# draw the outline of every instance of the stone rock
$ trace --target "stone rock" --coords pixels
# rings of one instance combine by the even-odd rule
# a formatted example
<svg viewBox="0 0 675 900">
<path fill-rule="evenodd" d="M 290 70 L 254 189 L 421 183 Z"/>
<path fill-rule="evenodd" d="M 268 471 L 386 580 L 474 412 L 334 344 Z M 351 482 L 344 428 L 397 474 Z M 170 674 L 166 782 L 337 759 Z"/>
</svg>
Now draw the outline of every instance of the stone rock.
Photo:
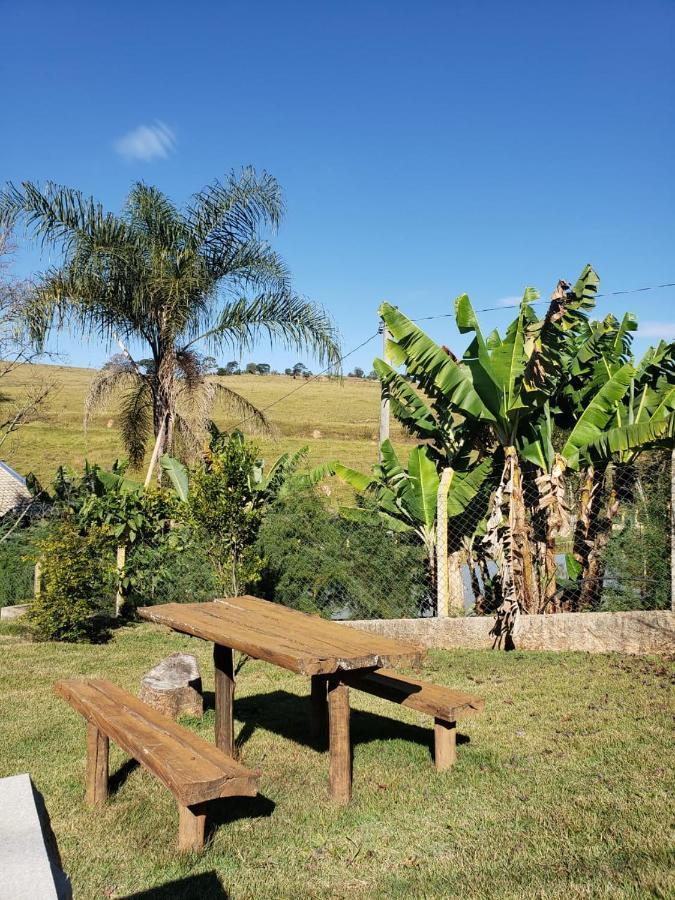
<svg viewBox="0 0 675 900">
<path fill-rule="evenodd" d="M 185 714 L 199 717 L 203 715 L 202 683 L 196 658 L 192 655 L 178 652 L 166 658 L 144 675 L 141 681 L 140 699 L 160 712 L 172 718 Z"/>
<path fill-rule="evenodd" d="M 11 621 L 25 614 L 28 609 L 28 604 L 18 604 L 16 605 L 3 607 L 0 611 L 0 620 L 5 621 Z"/>
<path fill-rule="evenodd" d="M 0 779 L 0 897 L 15 900 L 71 900 L 72 892 L 69 880 L 62 870 L 60 856 L 43 798 L 34 787 L 28 774 L 21 774 Z"/>
<path fill-rule="evenodd" d="M 645 611 L 570 613 L 519 616 L 513 636 L 514 646 L 519 650 L 554 651 L 614 652 L 640 655 L 655 654 L 672 654 L 675 650 L 675 612 L 668 610 Z M 494 616 L 470 617 L 350 621 L 343 624 L 370 632 L 410 642 L 422 647 L 444 649 L 491 649 L 493 640 L 489 634 Z"/>
</svg>

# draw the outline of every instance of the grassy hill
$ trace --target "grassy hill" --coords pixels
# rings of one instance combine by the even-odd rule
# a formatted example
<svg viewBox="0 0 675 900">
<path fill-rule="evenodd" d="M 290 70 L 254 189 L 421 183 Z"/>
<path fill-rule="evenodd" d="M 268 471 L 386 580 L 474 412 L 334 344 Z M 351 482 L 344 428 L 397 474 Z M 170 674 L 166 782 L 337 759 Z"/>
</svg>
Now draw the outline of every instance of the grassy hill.
<svg viewBox="0 0 675 900">
<path fill-rule="evenodd" d="M 273 406 L 267 414 L 276 431 L 274 438 L 255 436 L 264 456 L 270 460 L 285 450 L 308 446 L 311 465 L 338 458 L 346 464 L 365 470 L 376 460 L 379 406 L 379 382 L 356 379 L 301 381 L 285 376 L 259 376 L 241 375 L 225 379 L 228 385 L 259 407 Z M 55 385 L 41 421 L 30 424 L 9 438 L 2 449 L 2 458 L 23 474 L 31 470 L 43 481 L 48 481 L 59 464 L 66 463 L 80 468 L 86 458 L 104 465 L 123 455 L 114 406 L 94 419 L 85 435 L 83 424 L 84 399 L 94 373 L 92 369 L 41 365 L 21 368 L 2 380 L 2 391 L 9 396 L 18 394 L 30 383 L 45 381 Z M 221 428 L 232 428 L 238 423 L 219 402 L 214 411 L 214 419 Z M 406 441 L 400 429 L 392 422 L 392 438 L 399 442 Z M 283 400 L 284 395 L 295 390 L 292 395 Z"/>
</svg>

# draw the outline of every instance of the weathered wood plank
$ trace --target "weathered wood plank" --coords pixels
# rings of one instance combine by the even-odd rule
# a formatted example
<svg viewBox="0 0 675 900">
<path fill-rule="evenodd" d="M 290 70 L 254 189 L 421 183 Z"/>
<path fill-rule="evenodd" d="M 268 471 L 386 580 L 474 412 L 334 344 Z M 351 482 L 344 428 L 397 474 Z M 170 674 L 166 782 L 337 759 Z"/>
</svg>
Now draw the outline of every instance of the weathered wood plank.
<svg viewBox="0 0 675 900">
<path fill-rule="evenodd" d="M 109 763 L 109 738 L 92 722 L 87 722 L 87 741 L 86 777 L 85 800 L 90 805 L 99 805 L 106 802 L 108 795 Z"/>
<path fill-rule="evenodd" d="M 235 685 L 234 671 L 233 652 L 231 648 L 215 644 L 214 649 L 215 692 L 215 742 L 217 747 L 230 757 L 235 758 L 234 722 L 233 709 Z"/>
<path fill-rule="evenodd" d="M 110 682 L 98 679 L 84 681 L 72 679 L 58 682 L 54 687 L 55 692 L 66 700 L 86 718 L 150 771 L 170 790 L 183 805 L 189 806 L 212 799 L 234 795 L 255 796 L 257 792 L 257 773 L 228 758 L 212 744 L 186 730 Z"/>
<path fill-rule="evenodd" d="M 349 687 L 336 677 L 331 677 L 328 682 L 329 738 L 329 784 L 331 797 L 339 803 L 346 804 L 351 800 L 352 790 L 352 751 L 350 737 L 350 722 Z"/>
<path fill-rule="evenodd" d="M 249 596 L 245 596 L 195 604 L 168 604 L 139 609 L 139 613 L 143 618 L 242 652 L 305 675 L 330 674 L 340 671 L 387 666 L 419 664 L 425 652 L 411 644 L 343 627 L 336 623 Z"/>
<path fill-rule="evenodd" d="M 382 669 L 376 672 L 354 673 L 344 673 L 343 680 L 354 688 L 397 703 L 420 712 L 448 721 L 452 721 L 481 712 L 484 708 L 484 699 L 451 689 L 444 686 L 414 679 L 386 669 Z"/>
</svg>

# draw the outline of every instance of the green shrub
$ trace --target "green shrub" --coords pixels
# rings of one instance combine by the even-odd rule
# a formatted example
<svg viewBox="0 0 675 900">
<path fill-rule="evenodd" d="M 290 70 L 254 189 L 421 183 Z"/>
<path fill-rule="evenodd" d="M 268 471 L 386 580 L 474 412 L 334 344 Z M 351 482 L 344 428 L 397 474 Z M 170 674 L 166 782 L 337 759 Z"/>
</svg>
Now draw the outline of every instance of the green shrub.
<svg viewBox="0 0 675 900">
<path fill-rule="evenodd" d="M 35 636 L 42 640 L 57 640 L 70 642 L 99 639 L 104 632 L 105 617 L 111 612 L 115 587 L 115 571 L 109 548 L 110 539 L 103 529 L 93 526 L 84 536 L 70 522 L 61 522 L 47 536 L 36 544 L 36 551 L 42 563 L 42 591 L 32 603 L 28 613 L 28 622 Z"/>
<path fill-rule="evenodd" d="M 213 567 L 203 547 L 194 539 L 188 543 L 177 545 L 168 540 L 155 546 L 134 545 L 127 559 L 126 569 L 129 574 L 129 585 L 126 591 L 126 601 L 130 610 L 139 606 L 175 602 L 195 602 L 209 600 L 221 594 Z"/>
<path fill-rule="evenodd" d="M 345 521 L 329 510 L 313 490 L 289 494 L 277 502 L 262 523 L 256 548 L 265 561 L 262 580 L 257 591 L 270 600 L 308 612 L 318 612 L 325 616 L 338 615 L 351 618 L 386 618 L 417 615 L 427 591 L 424 550 L 421 545 L 371 526 Z"/>
</svg>

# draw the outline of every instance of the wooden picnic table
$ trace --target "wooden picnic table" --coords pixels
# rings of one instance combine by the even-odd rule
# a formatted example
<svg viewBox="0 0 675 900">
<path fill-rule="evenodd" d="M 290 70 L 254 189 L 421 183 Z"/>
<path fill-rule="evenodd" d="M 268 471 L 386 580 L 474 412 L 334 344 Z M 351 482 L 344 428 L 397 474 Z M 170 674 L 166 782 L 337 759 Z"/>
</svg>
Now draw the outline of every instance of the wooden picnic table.
<svg viewBox="0 0 675 900">
<path fill-rule="evenodd" d="M 350 730 L 349 687 L 341 674 L 407 665 L 418 665 L 425 652 L 408 643 L 365 632 L 247 595 L 191 604 L 172 603 L 138 609 L 140 617 L 214 643 L 215 693 L 215 740 L 218 747 L 230 756 L 235 756 L 233 715 L 234 679 L 233 650 L 310 677 L 314 733 L 328 725 L 330 762 L 329 769 L 330 793 L 336 800 L 347 803 L 351 798 L 352 772 Z"/>
</svg>

